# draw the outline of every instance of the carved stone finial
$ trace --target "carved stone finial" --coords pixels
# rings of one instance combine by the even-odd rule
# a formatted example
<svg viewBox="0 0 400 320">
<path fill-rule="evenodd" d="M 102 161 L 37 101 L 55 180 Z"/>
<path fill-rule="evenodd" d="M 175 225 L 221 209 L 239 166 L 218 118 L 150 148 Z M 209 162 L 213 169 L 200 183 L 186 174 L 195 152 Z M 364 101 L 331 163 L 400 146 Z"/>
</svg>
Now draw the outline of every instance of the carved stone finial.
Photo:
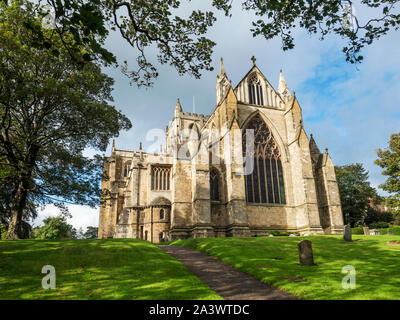
<svg viewBox="0 0 400 320">
<path fill-rule="evenodd" d="M 328 153 L 328 148 L 325 148 L 325 152 Z"/>
<path fill-rule="evenodd" d="M 139 149 L 140 150 L 142 150 L 142 142 L 140 142 Z"/>
<path fill-rule="evenodd" d="M 255 59 L 254 54 L 251 59 L 253 63 L 253 66 L 255 66 L 256 57 Z"/>
</svg>

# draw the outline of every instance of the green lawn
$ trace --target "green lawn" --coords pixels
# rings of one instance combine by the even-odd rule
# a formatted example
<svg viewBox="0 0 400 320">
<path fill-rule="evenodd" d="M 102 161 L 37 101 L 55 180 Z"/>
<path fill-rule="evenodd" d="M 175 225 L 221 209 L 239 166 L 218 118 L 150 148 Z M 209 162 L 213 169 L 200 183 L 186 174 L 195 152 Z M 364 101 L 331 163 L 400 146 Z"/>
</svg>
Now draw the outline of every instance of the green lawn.
<svg viewBox="0 0 400 320">
<path fill-rule="evenodd" d="M 145 241 L 126 239 L 107 239 L 103 240 L 76 240 L 54 241 L 27 240 L 11 241 L 0 241 L 0 299 L 222 299 L 218 295 L 190 272 L 187 268 L 154 245 Z M 43 265 L 53 265 L 56 270 L 56 289 L 43 289 L 41 285 L 42 277 L 46 276 L 41 272 Z"/>
<path fill-rule="evenodd" d="M 399 240 L 400 236 L 366 236 L 358 235 L 353 237 L 353 243 L 344 242 L 342 236 L 281 237 L 237 238 L 214 238 L 181 240 L 173 243 L 202 251 L 223 261 L 263 281 L 271 284 L 304 299 L 400 299 L 400 246 L 389 246 L 385 242 Z M 299 265 L 297 243 L 303 239 L 312 240 L 315 266 L 311 267 Z M 356 272 L 356 288 L 352 290 L 346 290 L 342 288 L 342 280 L 345 275 L 340 272 L 345 265 L 354 265 Z"/>
</svg>

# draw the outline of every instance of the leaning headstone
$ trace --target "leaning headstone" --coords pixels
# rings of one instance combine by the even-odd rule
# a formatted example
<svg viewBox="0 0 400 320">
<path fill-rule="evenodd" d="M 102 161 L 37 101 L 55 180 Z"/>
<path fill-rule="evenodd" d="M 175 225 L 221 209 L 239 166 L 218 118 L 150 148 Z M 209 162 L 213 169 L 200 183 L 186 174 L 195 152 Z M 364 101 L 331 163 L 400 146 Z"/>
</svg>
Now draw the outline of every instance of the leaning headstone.
<svg viewBox="0 0 400 320">
<path fill-rule="evenodd" d="M 393 234 L 391 229 L 388 229 L 387 231 L 387 235 L 392 235 Z"/>
<path fill-rule="evenodd" d="M 348 242 L 352 241 L 351 230 L 350 226 L 346 225 L 344 231 L 344 241 L 348 241 Z"/>
<path fill-rule="evenodd" d="M 312 266 L 314 265 L 312 248 L 312 244 L 311 241 L 307 240 L 304 240 L 298 243 L 299 256 L 299 260 L 301 265 Z"/>
<path fill-rule="evenodd" d="M 365 235 L 370 235 L 370 232 L 369 227 L 363 227 L 364 236 Z"/>
</svg>

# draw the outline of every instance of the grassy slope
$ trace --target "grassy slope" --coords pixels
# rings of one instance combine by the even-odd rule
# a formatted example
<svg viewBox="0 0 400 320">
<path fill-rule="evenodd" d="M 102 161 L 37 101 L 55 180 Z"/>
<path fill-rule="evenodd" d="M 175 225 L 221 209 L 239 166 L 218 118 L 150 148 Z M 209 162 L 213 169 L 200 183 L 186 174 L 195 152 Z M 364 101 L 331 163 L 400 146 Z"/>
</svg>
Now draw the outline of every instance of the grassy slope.
<svg viewBox="0 0 400 320">
<path fill-rule="evenodd" d="M 263 281 L 283 289 L 304 299 L 400 299 L 400 246 L 388 246 L 386 242 L 400 239 L 400 236 L 353 236 L 353 242 L 349 243 L 342 240 L 342 236 L 311 236 L 313 237 L 235 238 L 218 238 L 181 240 L 173 243 L 200 250 L 225 262 Z M 308 267 L 299 265 L 297 243 L 303 239 L 307 239 L 312 241 L 314 261 L 318 266 Z M 353 265 L 356 270 L 356 290 L 344 290 L 341 285 L 344 275 L 341 271 L 344 265 Z"/>
<path fill-rule="evenodd" d="M 155 246 L 146 241 L 123 239 L 105 240 L 78 240 L 56 241 L 23 240 L 15 241 L 0 241 L 0 299 L 221 299 L 218 295 L 190 272 L 182 264 L 165 253 Z M 41 270 L 44 265 L 53 265 L 56 270 L 56 290 L 44 290 L 41 286 L 42 277 Z"/>
</svg>

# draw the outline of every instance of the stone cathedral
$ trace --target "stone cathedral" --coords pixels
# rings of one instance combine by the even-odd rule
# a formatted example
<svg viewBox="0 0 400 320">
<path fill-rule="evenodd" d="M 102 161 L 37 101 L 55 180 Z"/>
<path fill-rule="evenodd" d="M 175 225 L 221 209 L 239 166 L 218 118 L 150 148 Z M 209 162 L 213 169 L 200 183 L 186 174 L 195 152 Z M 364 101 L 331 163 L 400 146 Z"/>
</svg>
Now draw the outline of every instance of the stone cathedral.
<svg viewBox="0 0 400 320">
<path fill-rule="evenodd" d="M 302 111 L 294 92 L 290 93 L 281 71 L 277 92 L 258 68 L 253 57 L 253 66 L 239 83 L 233 88 L 222 60 L 216 83 L 216 105 L 211 115 L 184 112 L 178 98 L 172 120 L 166 130 L 166 147 L 158 153 L 143 152 L 141 145 L 137 151 L 117 149 L 113 141 L 111 154 L 104 163 L 103 171 L 109 178 L 102 181 L 102 189 L 109 191 L 109 196 L 100 209 L 98 238 L 139 238 L 154 242 L 187 238 L 242 236 L 246 237 L 263 236 L 270 230 L 294 231 L 303 234 L 342 234 L 344 226 L 339 194 L 333 162 L 327 150 L 321 153 L 312 135 L 307 136 L 302 121 Z"/>
</svg>

